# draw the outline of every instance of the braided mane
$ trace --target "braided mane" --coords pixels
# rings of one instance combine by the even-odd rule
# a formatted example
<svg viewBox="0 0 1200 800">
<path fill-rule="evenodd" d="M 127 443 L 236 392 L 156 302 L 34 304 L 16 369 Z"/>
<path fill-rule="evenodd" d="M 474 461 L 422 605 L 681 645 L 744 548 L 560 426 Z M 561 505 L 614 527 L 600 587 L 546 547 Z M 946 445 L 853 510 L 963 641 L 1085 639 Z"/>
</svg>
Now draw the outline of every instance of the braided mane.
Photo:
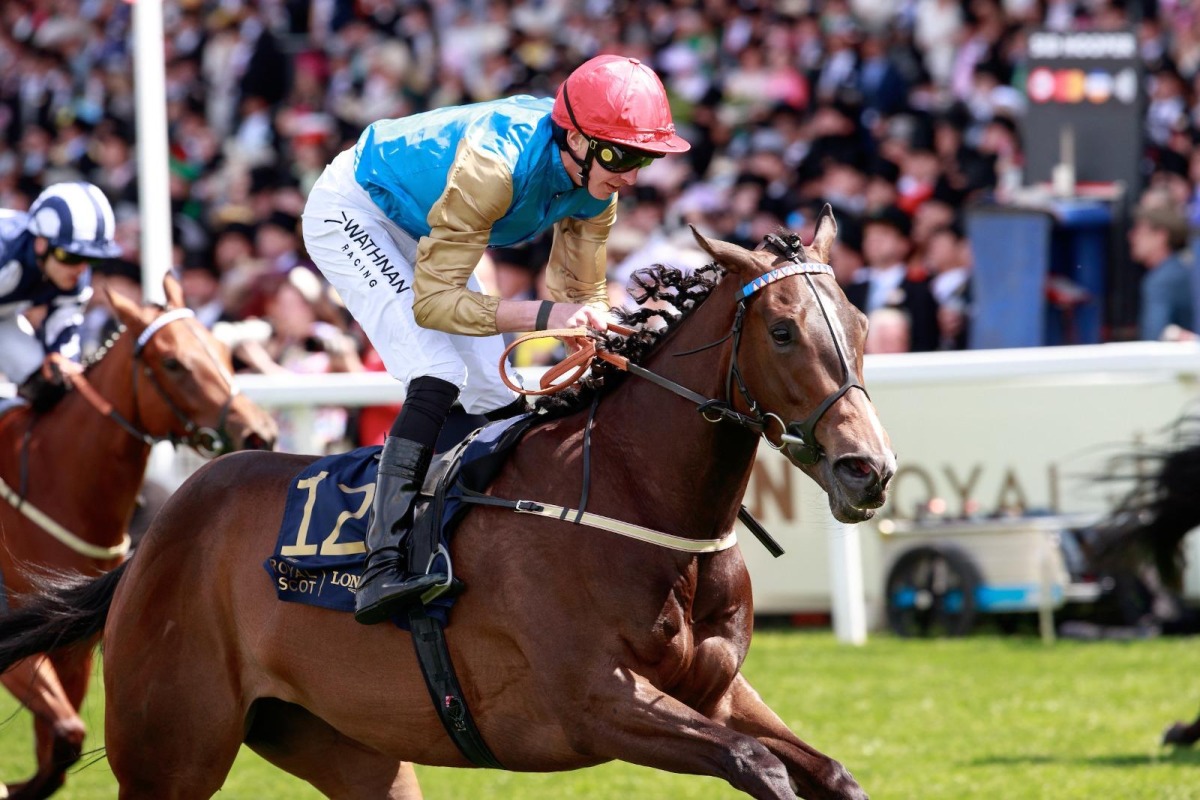
<svg viewBox="0 0 1200 800">
<path fill-rule="evenodd" d="M 638 365 L 652 352 L 661 340 L 693 312 L 708 297 L 725 272 L 714 262 L 689 273 L 664 265 L 657 265 L 639 270 L 633 274 L 630 294 L 639 307 L 635 310 L 616 309 L 612 312 L 620 322 L 635 329 L 636 333 L 628 337 L 606 334 L 604 347 Z M 596 395 L 606 393 L 620 384 L 628 374 L 604 362 L 596 361 L 588 375 L 576 385 L 560 393 L 540 398 L 534 406 L 536 412 L 545 419 L 566 416 L 587 407 Z"/>
<path fill-rule="evenodd" d="M 100 344 L 92 354 L 82 360 L 81 365 L 85 370 L 91 368 L 103 359 L 117 342 L 120 338 L 125 329 L 123 325 L 116 328 L 106 339 L 102 344 Z"/>
</svg>

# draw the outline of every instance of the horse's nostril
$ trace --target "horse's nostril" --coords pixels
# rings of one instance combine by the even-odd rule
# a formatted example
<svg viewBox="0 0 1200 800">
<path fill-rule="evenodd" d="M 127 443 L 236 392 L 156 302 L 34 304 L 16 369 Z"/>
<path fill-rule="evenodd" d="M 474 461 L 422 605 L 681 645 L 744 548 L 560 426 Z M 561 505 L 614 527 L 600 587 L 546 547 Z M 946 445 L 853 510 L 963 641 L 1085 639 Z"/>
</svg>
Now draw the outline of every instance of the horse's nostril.
<svg viewBox="0 0 1200 800">
<path fill-rule="evenodd" d="M 835 471 L 842 482 L 849 487 L 862 491 L 882 491 L 886 486 L 886 482 L 891 478 L 890 474 L 884 475 L 872 459 L 860 457 L 849 457 L 839 460 L 835 466 Z"/>
</svg>

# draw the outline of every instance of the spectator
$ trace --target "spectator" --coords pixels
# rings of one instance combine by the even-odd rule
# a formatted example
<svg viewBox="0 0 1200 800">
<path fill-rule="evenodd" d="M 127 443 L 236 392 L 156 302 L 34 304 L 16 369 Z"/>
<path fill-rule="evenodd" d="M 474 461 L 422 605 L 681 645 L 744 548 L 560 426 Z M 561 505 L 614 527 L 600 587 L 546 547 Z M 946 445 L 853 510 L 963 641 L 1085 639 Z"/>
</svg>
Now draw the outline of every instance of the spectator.
<svg viewBox="0 0 1200 800">
<path fill-rule="evenodd" d="M 936 350 L 940 339 L 937 320 L 937 304 L 930 289 L 928 276 L 923 268 L 910 268 L 907 262 L 911 249 L 911 222 L 907 214 L 893 206 L 876 213 L 864 220 L 863 245 L 864 267 L 846 289 L 847 296 L 858 308 L 868 315 L 880 308 L 891 307 L 902 309 L 909 315 L 911 332 L 910 349 L 917 352 Z"/>
<path fill-rule="evenodd" d="M 1140 208 L 1135 214 L 1135 222 L 1128 235 L 1132 258 L 1143 265 L 1147 271 L 1141 282 L 1141 298 L 1139 318 L 1139 333 L 1142 340 L 1159 340 L 1168 326 L 1173 325 L 1187 331 L 1195 332 L 1192 284 L 1192 264 L 1183 260 L 1179 252 L 1187 246 L 1189 229 L 1185 218 L 1173 208 L 1151 206 Z"/>
<path fill-rule="evenodd" d="M 298 268 L 286 273 L 266 273 L 258 279 L 249 306 L 250 320 L 217 325 L 218 336 L 232 345 L 243 371 L 267 374 L 278 373 L 315 374 L 364 371 L 357 344 L 344 328 L 325 299 L 322 281 L 310 269 Z M 345 408 L 321 406 L 312 422 L 314 428 L 303 433 L 309 440 L 316 439 L 319 452 L 335 452 L 346 448 L 348 415 Z M 283 449 L 295 451 L 296 420 L 286 409 L 276 413 Z"/>
<path fill-rule="evenodd" d="M 913 268 L 930 266 L 930 239 L 957 211 L 980 199 L 1008 202 L 1023 188 L 1024 154 L 1019 136 L 1027 36 L 1033 30 L 1120 29 L 1133 24 L 1133 4 L 989 0 L 831 0 L 822 3 L 746 4 L 718 0 L 693 8 L 670 3 L 521 4 L 340 2 L 264 4 L 206 0 L 170 7 L 165 19 L 172 201 L 176 243 L 189 252 L 209 252 L 219 272 L 221 315 L 236 320 L 262 272 L 307 263 L 303 246 L 289 226 L 330 156 L 348 148 L 382 107 L 397 115 L 507 94 L 549 95 L 572 68 L 596 52 L 637 52 L 662 70 L 676 123 L 694 147 L 685 158 L 663 160 L 642 171 L 637 194 L 621 190 L 620 224 L 631 228 L 622 258 L 610 258 L 613 303 L 622 302 L 622 285 L 633 268 L 658 262 L 690 267 L 700 260 L 686 223 L 751 246 L 773 225 L 804 226 L 805 210 L 823 196 L 835 204 L 842 230 L 897 204 L 912 214 Z M 52 15 L 30 0 L 3 3 L 0 42 L 0 208 L 24 208 L 58 176 L 81 177 L 101 187 L 115 205 L 119 239 L 131 263 L 140 263 L 129 4 L 56 0 Z M 1187 4 L 1166 3 L 1137 22 L 1140 52 L 1147 66 L 1147 184 L 1200 221 L 1200 156 L 1196 146 L 1199 40 Z M 833 259 L 841 277 L 859 268 L 859 249 L 848 244 Z M 199 289 L 212 278 L 199 269 L 193 276 Z"/>
<path fill-rule="evenodd" d="M 883 306 L 868 314 L 868 331 L 863 351 L 867 354 L 893 354 L 911 352 L 911 319 L 905 311 L 897 307 Z"/>
<path fill-rule="evenodd" d="M 198 320 L 206 327 L 210 329 L 225 316 L 225 310 L 220 291 L 220 274 L 208 253 L 186 252 L 180 267 L 179 278 L 185 304 L 195 312 Z"/>
<path fill-rule="evenodd" d="M 938 306 L 939 350 L 961 350 L 968 346 L 968 326 L 971 297 L 971 253 L 969 244 L 956 221 L 931 231 L 926 243 L 924 253 L 924 265 L 932 276 L 930 287 Z"/>
</svg>

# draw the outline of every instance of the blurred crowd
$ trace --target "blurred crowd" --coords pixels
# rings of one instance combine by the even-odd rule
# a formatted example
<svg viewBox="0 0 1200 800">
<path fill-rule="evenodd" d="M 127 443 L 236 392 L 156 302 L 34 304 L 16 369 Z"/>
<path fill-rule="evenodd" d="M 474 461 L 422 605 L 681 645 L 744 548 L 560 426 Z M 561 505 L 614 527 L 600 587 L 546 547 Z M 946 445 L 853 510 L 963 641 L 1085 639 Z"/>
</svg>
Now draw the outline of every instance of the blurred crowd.
<svg viewBox="0 0 1200 800">
<path fill-rule="evenodd" d="M 608 250 L 612 304 L 630 303 L 625 287 L 634 270 L 660 262 L 686 267 L 704 263 L 687 227 L 751 247 L 782 226 L 807 236 L 822 204 L 832 204 L 840 230 L 832 263 L 847 294 L 873 319 L 870 352 L 901 352 L 970 347 L 971 250 L 964 234 L 963 210 L 975 202 L 1008 199 L 1022 184 L 1025 45 L 1030 30 L 1135 29 L 1148 70 L 1146 184 L 1130 251 L 1150 269 L 1161 253 L 1134 238 L 1159 236 L 1177 261 L 1179 231 L 1199 220 L 1200 16 L 1191 3 L 1098 0 L 461 0 L 178 0 L 164 5 L 174 264 L 189 303 L 233 347 L 240 370 L 313 372 L 380 369 L 379 359 L 306 258 L 297 225 L 307 192 L 325 165 L 373 120 L 518 93 L 551 95 L 574 66 L 602 51 L 639 57 L 658 71 L 671 96 L 676 125 L 693 146 L 687 156 L 654 162 L 624 198 Z M 23 209 L 48 183 L 80 177 L 100 185 L 115 205 L 124 260 L 96 266 L 96 281 L 137 294 L 140 272 L 131 5 L 123 0 L 6 0 L 0 7 L 0 208 Z M 539 298 L 548 242 L 491 251 L 479 274 L 489 291 L 511 298 Z M 378 432 L 334 408 L 329 423 L 329 444 L 369 442 Z M 1162 323 L 1173 337 L 1191 331 L 1190 306 Z M 516 354 L 523 365 L 555 358 L 554 350 L 532 344 Z M 103 309 L 98 307 L 87 328 L 93 347 L 107 334 Z"/>
</svg>

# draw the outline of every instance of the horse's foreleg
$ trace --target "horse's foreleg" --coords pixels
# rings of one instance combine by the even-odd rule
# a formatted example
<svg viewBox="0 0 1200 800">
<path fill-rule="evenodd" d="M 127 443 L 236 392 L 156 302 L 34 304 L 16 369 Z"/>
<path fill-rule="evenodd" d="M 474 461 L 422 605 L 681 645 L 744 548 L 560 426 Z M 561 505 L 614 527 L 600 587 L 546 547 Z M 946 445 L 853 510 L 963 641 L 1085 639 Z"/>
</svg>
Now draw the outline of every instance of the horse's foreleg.
<svg viewBox="0 0 1200 800">
<path fill-rule="evenodd" d="M 605 759 L 614 759 L 679 773 L 706 775 L 722 778 L 736 789 L 761 800 L 782 800 L 795 797 L 784 764 L 761 743 L 750 737 L 718 724 L 654 687 L 642 677 L 628 672 L 620 672 L 600 686 L 592 686 L 584 699 L 584 708 L 572 708 L 563 724 L 573 747 L 580 753 Z"/>
<path fill-rule="evenodd" d="M 821 753 L 798 738 L 765 703 L 740 672 L 735 678 L 723 699 L 717 718 L 732 729 L 753 737 L 764 745 L 784 763 L 799 795 L 808 798 L 866 798 L 866 794 L 846 769 L 838 762 Z"/>
<path fill-rule="evenodd" d="M 35 656 L 19 662 L 1 676 L 0 681 L 35 716 L 35 732 L 38 769 L 35 777 L 25 783 L 11 787 L 11 796 L 18 798 L 46 797 L 62 785 L 64 770 L 79 759 L 86 730 L 83 722 L 50 660 L 44 656 Z"/>
</svg>

